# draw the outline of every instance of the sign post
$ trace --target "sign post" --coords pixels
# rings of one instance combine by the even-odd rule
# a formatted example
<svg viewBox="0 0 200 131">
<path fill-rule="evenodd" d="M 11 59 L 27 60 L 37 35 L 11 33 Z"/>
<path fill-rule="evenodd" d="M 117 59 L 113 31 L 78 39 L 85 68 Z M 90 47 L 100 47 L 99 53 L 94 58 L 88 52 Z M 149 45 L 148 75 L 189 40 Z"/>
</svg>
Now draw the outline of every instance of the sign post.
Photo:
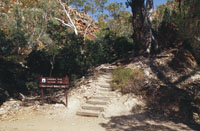
<svg viewBox="0 0 200 131">
<path fill-rule="evenodd" d="M 43 105 L 44 103 L 44 88 L 60 88 L 65 89 L 66 103 L 66 108 L 68 104 L 68 90 L 70 86 L 69 78 L 67 77 L 60 78 L 44 77 L 39 77 L 39 87 L 41 90 L 41 101 Z"/>
</svg>

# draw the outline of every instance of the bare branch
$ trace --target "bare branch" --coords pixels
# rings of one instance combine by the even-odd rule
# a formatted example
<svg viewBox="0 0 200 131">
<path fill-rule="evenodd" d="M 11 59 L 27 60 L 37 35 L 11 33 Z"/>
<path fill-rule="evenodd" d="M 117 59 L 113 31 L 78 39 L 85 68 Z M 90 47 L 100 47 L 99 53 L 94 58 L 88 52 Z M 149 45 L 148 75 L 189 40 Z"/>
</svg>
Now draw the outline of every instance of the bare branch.
<svg viewBox="0 0 200 131">
<path fill-rule="evenodd" d="M 61 5 L 62 6 L 64 10 L 66 15 L 70 21 L 70 22 L 72 26 L 69 27 L 74 28 L 75 34 L 78 35 L 78 33 L 77 29 L 72 20 L 70 16 L 68 11 L 66 10 L 65 5 L 60 1 L 62 0 L 58 0 Z"/>
<path fill-rule="evenodd" d="M 72 28 L 74 27 L 70 24 L 65 23 L 64 20 L 58 19 L 60 18 L 54 18 L 57 20 L 61 22 L 63 23 L 61 24 L 65 24 L 64 25 L 69 27 Z"/>
<path fill-rule="evenodd" d="M 84 36 L 84 40 L 85 42 L 87 32 L 89 27 L 91 26 L 92 22 L 91 20 L 89 23 L 89 25 L 88 23 L 86 30 L 85 28 Z"/>
</svg>

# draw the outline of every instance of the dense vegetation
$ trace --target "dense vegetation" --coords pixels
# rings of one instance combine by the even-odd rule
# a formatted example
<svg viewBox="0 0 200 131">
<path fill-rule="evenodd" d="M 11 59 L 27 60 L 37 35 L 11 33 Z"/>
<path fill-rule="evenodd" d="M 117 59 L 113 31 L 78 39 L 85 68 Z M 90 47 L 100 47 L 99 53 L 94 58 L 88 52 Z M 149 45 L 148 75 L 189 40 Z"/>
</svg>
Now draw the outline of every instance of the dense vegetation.
<svg viewBox="0 0 200 131">
<path fill-rule="evenodd" d="M 175 48 L 173 47 L 183 48 L 188 50 L 191 51 L 196 58 L 197 61 L 199 61 L 199 46 L 200 48 L 199 39 L 200 35 L 199 28 L 200 11 L 199 4 L 200 6 L 200 1 L 196 0 L 190 0 L 188 1 L 184 0 L 179 3 L 169 0 L 166 4 L 158 6 L 158 9 L 154 12 L 153 27 L 154 29 L 157 33 L 158 39 L 160 44 L 160 48 Z M 165 40 L 168 39 L 168 41 Z"/>
<path fill-rule="evenodd" d="M 65 9 L 62 10 L 62 1 L 52 1 L 44 0 L 40 1 L 34 0 L 26 0 L 14 1 L 4 0 L 0 2 L 0 60 L 1 64 L 0 77 L 1 75 L 0 84 L 0 90 L 1 102 L 11 96 L 17 96 L 18 92 L 28 92 L 37 87 L 37 77 L 40 75 L 44 76 L 61 77 L 68 75 L 73 80 L 81 76 L 86 74 L 89 68 L 100 64 L 110 62 L 118 58 L 123 57 L 123 54 L 133 49 L 132 41 L 130 38 L 132 26 L 130 22 L 131 13 L 125 10 L 124 4 L 116 3 L 105 4 L 108 2 L 106 1 L 73 1 L 64 4 L 72 6 L 80 11 L 81 10 L 88 12 L 98 19 L 97 23 L 100 30 L 98 34 L 92 34 L 96 36 L 96 40 L 87 40 L 81 35 L 77 35 L 72 26 L 66 26 L 58 20 L 58 18 L 71 22 L 68 20 L 77 18 L 71 14 L 69 18 L 65 15 Z M 108 13 L 102 13 L 106 10 Z M 120 24 L 121 28 L 117 28 Z"/>
</svg>

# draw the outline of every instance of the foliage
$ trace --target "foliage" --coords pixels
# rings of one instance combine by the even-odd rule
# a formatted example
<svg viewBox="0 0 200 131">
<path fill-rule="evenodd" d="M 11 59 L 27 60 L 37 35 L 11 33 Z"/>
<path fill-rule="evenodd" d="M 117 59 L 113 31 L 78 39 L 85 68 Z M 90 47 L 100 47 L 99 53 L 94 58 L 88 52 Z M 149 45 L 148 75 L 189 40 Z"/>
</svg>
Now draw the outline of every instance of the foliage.
<svg viewBox="0 0 200 131">
<path fill-rule="evenodd" d="M 95 66 L 100 64 L 106 62 L 105 60 L 104 53 L 104 49 L 103 45 L 99 44 L 101 43 L 90 41 L 85 42 L 87 43 L 84 48 L 85 52 L 85 54 L 84 54 L 86 58 L 86 65 L 89 67 Z"/>
<path fill-rule="evenodd" d="M 73 0 L 68 3 L 64 0 L 63 3 L 76 7 L 80 10 L 84 10 L 94 15 L 99 18 L 99 27 L 101 31 L 95 41 L 85 41 L 81 36 L 77 36 L 68 28 L 55 19 L 55 17 L 62 19 L 66 22 L 69 20 L 65 18 L 65 12 L 59 7 L 61 7 L 58 1 L 54 1 L 44 0 L 40 1 L 36 0 L 24 0 L 16 1 L 2 0 L 0 4 L 0 60 L 3 60 L 0 71 L 1 75 L 0 84 L 1 88 L 0 89 L 0 95 L 5 98 L 8 96 L 16 96 L 17 92 L 22 92 L 33 91 L 37 86 L 37 78 L 39 75 L 56 77 L 62 77 L 67 75 L 71 77 L 71 79 L 75 79 L 87 73 L 88 68 L 104 63 L 111 62 L 115 59 L 121 57 L 133 48 L 129 37 L 131 34 L 131 27 L 130 21 L 131 14 L 123 9 L 119 3 L 120 7 L 114 12 L 110 13 L 109 17 L 106 10 L 112 10 L 116 8 L 107 9 L 108 4 L 106 0 L 90 0 L 86 1 L 79 0 L 77 1 Z M 108 27 L 110 31 L 102 31 Z M 75 18 L 73 14 L 71 18 Z"/>
<path fill-rule="evenodd" d="M 47 31 L 50 37 L 54 43 L 50 43 L 49 46 L 42 50 L 36 50 L 32 51 L 27 59 L 27 66 L 30 67 L 30 70 L 41 75 L 49 76 L 51 68 L 53 72 L 53 76 L 62 76 L 76 74 L 78 75 L 80 73 L 81 76 L 82 72 L 82 66 L 84 61 L 80 49 L 83 43 L 83 38 L 75 35 L 76 34 L 72 34 L 63 27 L 61 27 L 58 23 L 54 23 L 51 21 L 49 21 Z"/>
<path fill-rule="evenodd" d="M 141 89 L 143 84 L 144 84 L 145 76 L 143 72 L 139 69 L 134 69 L 134 70 L 126 68 L 119 68 L 117 69 L 112 72 L 113 78 L 112 83 L 111 81 L 111 86 L 113 90 L 119 90 L 123 93 L 139 93 Z"/>
<path fill-rule="evenodd" d="M 38 50 L 37 52 L 37 50 L 33 50 L 28 56 L 26 59 L 27 63 L 26 65 L 28 66 L 30 71 L 36 73 L 40 74 L 41 75 L 48 76 L 49 74 L 50 68 L 50 64 L 49 59 L 45 52 L 42 50 L 43 51 Z"/>
<path fill-rule="evenodd" d="M 174 23 L 165 22 L 163 21 L 158 29 L 158 38 L 160 43 L 163 43 L 161 44 L 160 45 L 160 49 L 166 49 L 173 48 L 178 46 L 179 43 L 180 45 L 181 39 L 180 41 L 180 36 L 178 34 L 178 30 L 179 32 L 177 25 L 173 24 Z"/>
<path fill-rule="evenodd" d="M 0 37 L 1 35 L 0 40 L 0 50 L 1 54 L 0 55 L 7 56 L 11 51 L 12 46 L 6 43 L 9 43 L 10 41 L 7 37 L 4 31 L 0 30 Z"/>
<path fill-rule="evenodd" d="M 193 54 L 197 54 L 198 51 L 200 46 L 197 42 L 200 36 L 199 29 L 199 22 L 200 12 L 199 14 L 200 8 L 200 2 L 199 0 L 195 0 L 189 1 L 184 0 L 180 3 L 176 3 L 175 1 L 169 1 L 165 4 L 158 7 L 157 11 L 155 11 L 154 15 L 153 26 L 155 30 L 157 30 L 160 37 L 160 44 L 166 44 L 163 46 L 168 47 L 174 47 L 171 45 L 175 45 L 178 46 L 183 45 L 184 48 L 191 50 Z M 166 42 L 162 41 L 169 41 L 167 45 Z M 199 60 L 198 55 L 195 55 Z M 182 44 L 179 43 L 183 42 L 182 43 Z"/>
<path fill-rule="evenodd" d="M 58 23 L 54 23 L 53 21 L 49 21 L 48 27 L 47 29 L 49 36 L 55 44 L 51 44 L 44 49 L 40 50 L 33 50 L 26 59 L 27 63 L 28 68 L 29 67 L 30 71 L 36 73 L 40 75 L 49 76 L 51 68 L 52 57 L 55 53 L 55 60 L 53 65 L 54 67 L 52 71 L 52 76 L 59 76 L 59 77 L 67 75 L 72 76 L 77 75 L 75 76 L 80 76 L 85 74 L 90 67 L 95 66 L 102 63 L 110 62 L 116 58 L 122 57 L 126 53 L 132 49 L 132 44 L 124 37 L 115 37 L 113 32 L 107 31 L 107 35 L 103 36 L 99 35 L 98 39 L 95 41 L 83 41 L 83 37 L 77 36 L 59 25 Z"/>
<path fill-rule="evenodd" d="M 148 56 L 151 54 L 156 54 L 158 50 L 158 45 L 154 32 L 153 34 L 152 25 L 152 16 L 153 4 L 153 0 L 127 0 L 126 4 L 131 7 L 132 15 L 133 34 L 132 37 L 134 41 L 135 45 L 135 54 L 138 55 Z"/>
<path fill-rule="evenodd" d="M 17 95 L 16 91 L 17 92 L 19 92 L 23 93 L 27 91 L 26 88 L 25 84 L 27 79 L 26 76 L 26 71 L 25 69 L 21 67 L 21 65 L 14 63 L 10 61 L 7 61 L 3 59 L 0 59 L 0 92 L 1 100 L 0 98 L 0 103 L 4 100 L 9 97 L 16 97 Z"/>
<path fill-rule="evenodd" d="M 104 29 L 98 34 L 96 42 L 97 43 L 101 44 L 103 48 L 104 53 L 104 57 L 105 61 L 103 62 L 110 62 L 116 59 L 117 58 L 123 57 L 123 55 L 127 53 L 127 52 L 132 50 L 133 49 L 133 45 L 131 39 L 129 39 L 125 37 L 121 36 L 122 37 L 118 36 L 117 35 L 114 31 L 113 33 L 109 28 L 105 29 Z"/>
</svg>

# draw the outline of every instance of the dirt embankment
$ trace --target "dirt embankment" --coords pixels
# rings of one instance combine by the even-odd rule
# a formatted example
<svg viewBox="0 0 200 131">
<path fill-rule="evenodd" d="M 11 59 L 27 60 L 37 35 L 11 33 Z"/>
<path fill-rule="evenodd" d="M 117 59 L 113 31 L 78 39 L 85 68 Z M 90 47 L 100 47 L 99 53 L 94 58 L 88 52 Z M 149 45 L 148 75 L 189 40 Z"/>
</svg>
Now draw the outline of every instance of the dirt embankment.
<svg viewBox="0 0 200 131">
<path fill-rule="evenodd" d="M 110 99 L 109 103 L 106 107 L 105 111 L 99 118 L 77 116 L 76 111 L 80 108 L 81 104 L 87 100 L 95 91 L 94 87 L 99 83 L 107 83 L 107 79 L 97 79 L 104 75 L 104 77 L 107 73 L 116 68 L 119 64 L 115 63 L 112 65 L 108 64 L 102 65 L 94 69 L 93 73 L 91 73 L 88 77 L 84 77 L 77 82 L 76 87 L 70 90 L 69 99 L 69 103 L 67 108 L 62 104 L 65 100 L 65 98 L 62 91 L 60 91 L 56 102 L 54 103 L 47 103 L 41 106 L 39 100 L 32 101 L 27 105 L 23 102 L 19 100 L 15 100 L 11 99 L 3 104 L 0 108 L 0 131 L 34 131 L 38 130 L 43 131 L 110 131 L 121 131 L 125 130 L 129 131 L 140 130 L 149 130 L 147 131 L 164 130 L 168 131 L 171 130 L 177 131 L 188 130 L 193 130 L 198 129 L 188 124 L 184 124 L 183 122 L 177 122 L 152 112 L 149 112 L 145 109 L 148 108 L 147 104 L 142 97 L 131 94 L 123 95 L 119 92 L 114 92 L 114 96 Z M 184 75 L 179 74 L 174 71 L 174 73 L 170 73 L 170 68 L 161 66 L 165 62 L 169 61 L 169 58 L 173 58 L 173 54 L 169 54 L 169 56 L 161 56 L 155 59 L 149 59 L 140 57 L 136 58 L 129 63 L 121 66 L 132 68 L 140 68 L 144 70 L 145 74 L 149 77 L 159 80 L 161 72 L 165 71 L 166 80 L 160 81 L 163 79 L 160 79 L 159 84 L 162 85 L 170 83 L 177 83 L 177 87 L 180 88 L 185 84 L 200 78 L 198 73 L 191 74 L 189 77 L 184 77 Z M 180 78 L 184 78 L 184 81 L 180 81 Z M 186 74 L 192 72 L 189 70 Z"/>
</svg>

